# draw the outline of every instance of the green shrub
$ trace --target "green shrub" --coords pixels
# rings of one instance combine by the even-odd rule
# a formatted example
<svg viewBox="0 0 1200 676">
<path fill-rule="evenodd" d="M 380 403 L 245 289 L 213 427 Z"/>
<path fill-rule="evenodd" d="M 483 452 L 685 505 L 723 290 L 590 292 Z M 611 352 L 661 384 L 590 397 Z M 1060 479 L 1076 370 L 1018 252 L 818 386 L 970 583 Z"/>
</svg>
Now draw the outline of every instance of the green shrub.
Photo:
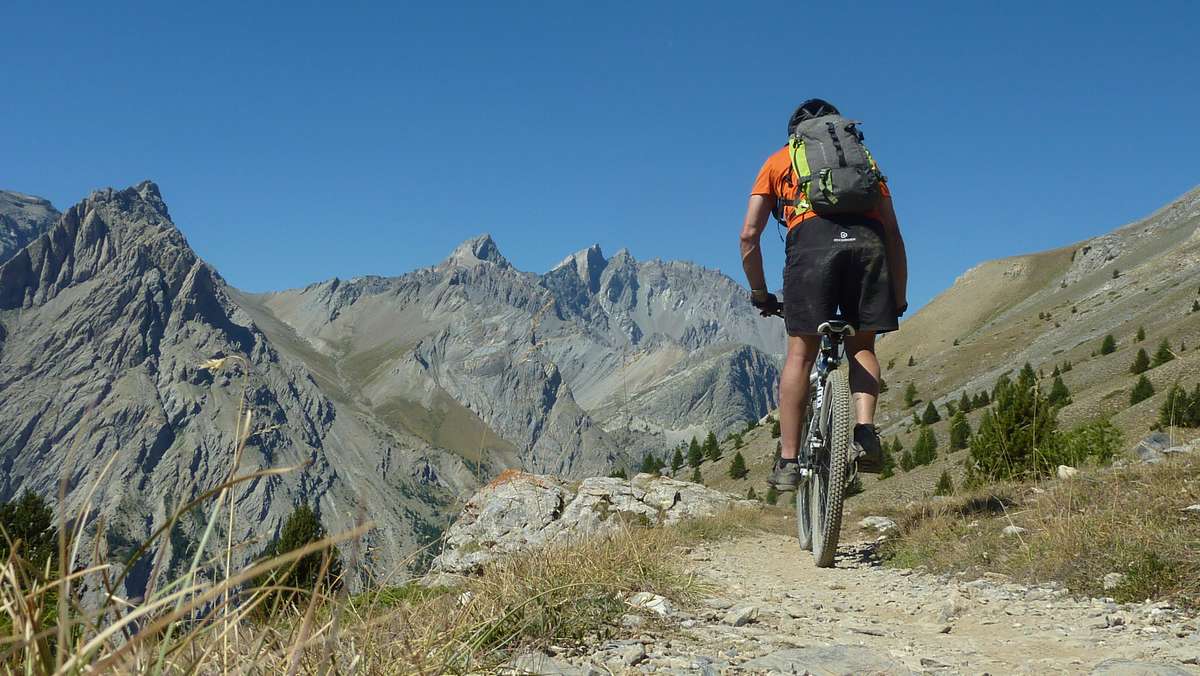
<svg viewBox="0 0 1200 676">
<path fill-rule="evenodd" d="M 1144 374 L 1142 374 L 1130 392 L 1130 405 L 1134 405 L 1153 396 L 1155 392 L 1153 386 Z"/>
<path fill-rule="evenodd" d="M 1108 334 L 1104 338 L 1100 347 L 1099 354 L 1104 355 L 1113 353 L 1117 348 L 1117 344 L 1112 334 Z"/>
<path fill-rule="evenodd" d="M 1061 408 L 1071 403 L 1072 400 L 1068 389 L 1060 376 L 1055 377 L 1050 391 L 1048 397 L 1050 404 Z"/>
<path fill-rule="evenodd" d="M 938 442 L 935 434 L 929 427 L 922 426 L 912 452 L 912 461 L 916 467 L 931 464 L 937 457 L 937 452 Z"/>
<path fill-rule="evenodd" d="M 1200 383 L 1197 384 L 1190 396 L 1185 388 L 1176 383 L 1169 390 L 1160 409 L 1159 424 L 1165 427 L 1171 426 L 1188 427 L 1200 427 Z"/>
<path fill-rule="evenodd" d="M 778 438 L 781 436 L 780 423 L 778 419 L 774 419 L 772 422 L 771 434 L 772 438 Z"/>
<path fill-rule="evenodd" d="M 259 607 L 266 616 L 282 607 L 295 607 L 299 601 L 300 590 L 311 591 L 319 588 L 332 589 L 340 585 L 341 571 L 340 554 L 335 546 L 324 551 L 311 553 L 299 559 L 290 566 L 274 570 L 256 579 L 253 586 L 262 587 L 277 585 L 285 588 L 268 594 L 269 600 Z M 261 554 L 260 560 L 269 560 L 323 539 L 328 534 L 313 510 L 308 505 L 302 504 L 294 509 L 285 522 L 278 536 Z"/>
<path fill-rule="evenodd" d="M 954 487 L 953 482 L 948 470 L 943 470 L 934 489 L 934 496 L 951 496 L 954 492 Z"/>
<path fill-rule="evenodd" d="M 1145 330 L 1143 326 L 1139 326 L 1136 333 L 1136 342 L 1140 342 L 1144 340 L 1146 335 Z"/>
<path fill-rule="evenodd" d="M 1110 463 L 1122 447 L 1123 435 L 1108 419 L 1100 419 L 1079 426 L 1062 435 L 1059 447 L 1058 463 L 1077 467 L 1084 464 L 1105 465 Z"/>
<path fill-rule="evenodd" d="M 970 413 L 974 408 L 974 403 L 972 399 L 964 389 L 961 395 L 958 404 L 958 409 L 964 413 Z"/>
<path fill-rule="evenodd" d="M 624 468 L 615 468 L 609 475 L 610 479 L 611 478 L 629 479 Z"/>
<path fill-rule="evenodd" d="M 914 406 L 918 400 L 918 392 L 914 383 L 910 382 L 906 387 L 904 395 L 904 402 L 905 408 L 910 408 Z"/>
<path fill-rule="evenodd" d="M 1027 365 L 1019 374 L 1016 382 L 998 383 L 992 407 L 984 413 L 977 431 L 971 438 L 967 482 L 978 483 L 988 480 L 1004 480 L 1047 475 L 1055 466 L 1051 458 L 1057 442 L 1057 410 L 1041 392 L 1032 369 Z"/>
<path fill-rule="evenodd" d="M 691 482 L 703 485 L 704 481 L 698 466 L 694 468 L 693 473 L 691 478 Z"/>
<path fill-rule="evenodd" d="M 747 500 L 760 500 L 756 493 L 754 487 L 750 487 L 747 492 Z"/>
<path fill-rule="evenodd" d="M 773 505 L 777 504 L 779 494 L 776 488 L 773 485 L 768 487 L 765 500 L 768 504 Z"/>
<path fill-rule="evenodd" d="M 58 532 L 54 524 L 54 516 L 44 499 L 27 489 L 17 500 L 0 505 L 0 525 L 3 529 L 0 539 L 0 560 L 8 558 L 11 551 L 10 542 L 17 545 L 20 559 L 27 562 L 38 576 L 49 560 L 53 564 L 57 560 L 58 542 Z"/>
</svg>

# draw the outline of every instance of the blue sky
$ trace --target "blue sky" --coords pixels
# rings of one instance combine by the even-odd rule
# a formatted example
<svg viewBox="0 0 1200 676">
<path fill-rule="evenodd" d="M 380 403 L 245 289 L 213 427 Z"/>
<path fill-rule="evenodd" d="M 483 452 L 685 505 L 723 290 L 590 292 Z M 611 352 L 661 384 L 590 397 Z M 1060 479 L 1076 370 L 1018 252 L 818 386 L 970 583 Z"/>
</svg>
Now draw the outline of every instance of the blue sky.
<svg viewBox="0 0 1200 676">
<path fill-rule="evenodd" d="M 541 272 L 572 251 L 598 241 L 608 254 L 627 246 L 638 258 L 690 259 L 741 278 L 736 239 L 750 185 L 764 157 L 783 144 L 785 121 L 799 99 L 824 96 L 864 123 L 868 141 L 890 178 L 912 265 L 911 300 L 922 304 L 980 260 L 1058 246 L 1101 233 L 1147 214 L 1200 182 L 1198 3 L 1162 1 L 1143 8 L 1115 2 L 847 3 L 806 15 L 800 3 L 595 2 L 491 3 L 53 3 L 6 3 L 0 57 L 0 187 L 46 196 L 63 209 L 94 188 L 157 180 L 178 224 L 198 251 L 238 287 L 258 291 L 297 286 L 333 276 L 400 273 L 437 262 L 464 238 L 487 230 L 516 266 Z M 768 268 L 778 286 L 782 245 L 772 229 L 766 239 Z"/>
</svg>

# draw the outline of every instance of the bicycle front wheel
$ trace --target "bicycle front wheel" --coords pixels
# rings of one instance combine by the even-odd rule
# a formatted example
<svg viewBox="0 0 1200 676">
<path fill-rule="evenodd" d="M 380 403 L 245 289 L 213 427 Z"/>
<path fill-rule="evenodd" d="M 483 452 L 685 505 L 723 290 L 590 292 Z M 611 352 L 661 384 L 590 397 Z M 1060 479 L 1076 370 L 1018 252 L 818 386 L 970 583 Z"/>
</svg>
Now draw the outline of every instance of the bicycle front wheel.
<svg viewBox="0 0 1200 676">
<path fill-rule="evenodd" d="M 808 484 L 808 500 L 812 533 L 812 549 L 817 567 L 831 567 L 834 562 L 840 532 L 847 479 L 850 468 L 851 418 L 851 400 L 846 370 L 840 369 L 829 374 L 825 387 L 821 426 L 825 432 L 823 447 L 815 459 L 813 475 Z"/>
</svg>

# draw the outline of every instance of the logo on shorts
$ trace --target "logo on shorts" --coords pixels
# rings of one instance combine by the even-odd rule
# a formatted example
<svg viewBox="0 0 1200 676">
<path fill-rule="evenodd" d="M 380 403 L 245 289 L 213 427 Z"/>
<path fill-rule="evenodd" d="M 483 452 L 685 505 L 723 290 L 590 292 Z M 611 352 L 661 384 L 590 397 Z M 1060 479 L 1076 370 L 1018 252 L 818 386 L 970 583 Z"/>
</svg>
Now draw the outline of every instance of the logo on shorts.
<svg viewBox="0 0 1200 676">
<path fill-rule="evenodd" d="M 840 243 L 851 242 L 857 241 L 856 238 L 850 236 L 848 232 L 844 231 L 840 231 L 838 237 L 834 238 L 834 242 Z"/>
</svg>

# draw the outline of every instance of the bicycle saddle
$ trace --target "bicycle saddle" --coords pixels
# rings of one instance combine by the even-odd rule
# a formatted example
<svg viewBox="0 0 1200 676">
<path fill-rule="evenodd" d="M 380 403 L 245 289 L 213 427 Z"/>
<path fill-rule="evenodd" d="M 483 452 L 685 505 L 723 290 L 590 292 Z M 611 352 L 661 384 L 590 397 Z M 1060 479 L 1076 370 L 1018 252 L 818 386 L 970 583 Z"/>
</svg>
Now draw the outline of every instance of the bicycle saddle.
<svg viewBox="0 0 1200 676">
<path fill-rule="evenodd" d="M 818 328 L 818 333 L 822 335 L 840 334 L 852 336 L 855 335 L 855 328 L 849 323 L 843 320 L 830 319 L 820 324 Z"/>
</svg>

